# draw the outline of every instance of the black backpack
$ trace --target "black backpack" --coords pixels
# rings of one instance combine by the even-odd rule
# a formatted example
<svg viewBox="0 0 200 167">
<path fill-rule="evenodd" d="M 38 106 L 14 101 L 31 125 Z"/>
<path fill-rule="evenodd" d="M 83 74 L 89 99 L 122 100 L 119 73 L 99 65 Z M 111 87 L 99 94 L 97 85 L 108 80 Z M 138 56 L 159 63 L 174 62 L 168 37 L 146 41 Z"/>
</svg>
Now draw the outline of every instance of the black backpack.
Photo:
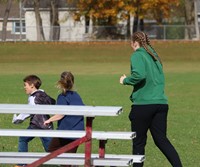
<svg viewBox="0 0 200 167">
<path fill-rule="evenodd" d="M 44 121 L 48 120 L 51 117 L 47 114 L 48 115 L 37 114 L 33 114 L 35 115 L 31 115 L 31 117 L 30 124 L 33 129 L 53 129 L 53 123 L 51 123 L 48 125 L 44 125 Z M 54 105 L 56 104 L 56 100 L 51 97 L 48 95 L 43 91 L 37 90 L 39 91 L 34 92 L 31 96 L 34 96 L 35 97 L 34 101 L 36 105 L 45 105 L 47 104 Z"/>
</svg>

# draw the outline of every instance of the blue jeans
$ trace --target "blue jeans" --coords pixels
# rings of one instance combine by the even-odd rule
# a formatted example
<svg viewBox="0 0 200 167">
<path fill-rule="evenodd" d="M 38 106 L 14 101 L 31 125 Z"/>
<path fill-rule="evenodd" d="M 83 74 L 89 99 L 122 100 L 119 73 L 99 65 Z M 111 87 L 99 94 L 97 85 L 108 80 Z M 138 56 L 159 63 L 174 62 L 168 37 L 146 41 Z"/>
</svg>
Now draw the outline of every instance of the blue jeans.
<svg viewBox="0 0 200 167">
<path fill-rule="evenodd" d="M 18 148 L 18 152 L 28 152 L 28 144 L 31 140 L 35 138 L 36 137 L 19 137 Z M 50 137 L 40 137 L 41 140 L 45 151 L 47 152 L 48 151 L 48 147 L 50 143 L 51 139 Z M 26 129 L 32 129 L 34 129 L 30 127 L 30 126 Z"/>
</svg>

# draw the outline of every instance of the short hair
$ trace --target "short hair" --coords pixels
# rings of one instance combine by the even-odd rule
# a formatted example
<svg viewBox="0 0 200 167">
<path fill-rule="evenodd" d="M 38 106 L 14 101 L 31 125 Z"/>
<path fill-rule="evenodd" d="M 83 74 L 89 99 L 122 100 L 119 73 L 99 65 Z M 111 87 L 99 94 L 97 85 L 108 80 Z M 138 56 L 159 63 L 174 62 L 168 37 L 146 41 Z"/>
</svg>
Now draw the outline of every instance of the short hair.
<svg viewBox="0 0 200 167">
<path fill-rule="evenodd" d="M 26 76 L 23 80 L 23 81 L 28 83 L 29 85 L 33 84 L 37 90 L 38 89 L 39 89 L 42 84 L 42 82 L 40 78 L 38 76 L 34 75 L 30 75 Z"/>
</svg>

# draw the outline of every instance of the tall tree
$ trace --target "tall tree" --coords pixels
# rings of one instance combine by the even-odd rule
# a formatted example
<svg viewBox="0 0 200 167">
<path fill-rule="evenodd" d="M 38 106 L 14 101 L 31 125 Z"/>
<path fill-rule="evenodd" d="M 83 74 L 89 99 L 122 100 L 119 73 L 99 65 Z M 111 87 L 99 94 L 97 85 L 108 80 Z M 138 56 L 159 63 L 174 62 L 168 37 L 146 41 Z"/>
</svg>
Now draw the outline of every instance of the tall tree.
<svg viewBox="0 0 200 167">
<path fill-rule="evenodd" d="M 164 19 L 169 18 L 171 14 L 171 10 L 173 6 L 178 6 L 180 2 L 180 0 L 148 0 L 144 1 L 144 3 L 142 7 L 143 9 L 143 11 L 148 11 L 143 13 L 146 15 L 151 15 L 149 16 L 156 20 L 158 24 L 162 24 Z"/>
<path fill-rule="evenodd" d="M 197 9 L 199 5 L 199 1 L 198 0 L 194 0 L 194 11 L 195 17 L 194 15 L 195 24 L 196 38 L 198 41 L 200 38 L 199 25 L 198 20 L 198 16 L 197 12 L 198 14 L 198 9 Z"/>
<path fill-rule="evenodd" d="M 113 0 L 95 0 L 97 1 L 91 0 L 79 0 L 77 4 L 78 4 L 78 9 L 80 10 L 79 14 L 82 14 L 90 16 L 89 17 L 93 16 L 94 20 L 98 20 L 103 19 L 108 24 L 115 24 L 117 20 L 117 16 L 120 14 L 125 17 L 122 18 L 130 19 L 129 15 L 133 15 L 134 17 L 133 31 L 137 31 L 139 26 L 140 26 L 140 30 L 144 30 L 144 25 L 143 19 L 145 18 L 149 18 L 149 14 L 151 18 L 156 20 L 158 24 L 162 24 L 162 22 L 164 18 L 168 18 L 170 15 L 171 6 L 174 5 L 178 5 L 179 1 L 180 0 L 117 0 L 119 1 Z M 99 24 L 99 21 L 95 23 Z"/>
<path fill-rule="evenodd" d="M 1 0 L 1 4 L 2 2 L 6 2 L 6 6 L 4 14 L 4 17 L 2 29 L 2 41 L 5 41 L 6 40 L 7 26 L 8 19 L 10 11 L 12 5 L 12 1 L 14 0 L 8 0 L 6 1 L 8 2 L 4 1 Z"/>
<path fill-rule="evenodd" d="M 194 0 L 184 0 L 184 9 L 185 19 L 185 23 L 187 27 L 185 30 L 185 38 L 188 39 L 192 39 L 193 37 L 193 33 L 191 25 L 195 25 L 195 21 L 194 17 L 195 19 L 194 6 L 195 8 L 194 4 Z"/>
<path fill-rule="evenodd" d="M 50 30 L 50 40 L 59 40 L 60 36 L 60 27 L 59 20 L 58 16 L 59 18 L 58 7 L 58 2 L 60 1 L 56 0 L 50 0 L 50 25 L 51 23 L 50 27 L 51 25 Z"/>
<path fill-rule="evenodd" d="M 41 16 L 40 13 L 40 0 L 36 0 L 32 1 L 34 2 L 34 7 L 36 22 L 37 36 L 37 40 L 42 41 L 46 40 L 45 39 L 44 33 L 43 29 Z"/>
<path fill-rule="evenodd" d="M 133 25 L 133 29 L 132 31 L 133 33 L 139 30 L 139 29 L 142 30 L 144 30 L 140 28 L 142 27 L 139 27 L 139 22 L 142 24 L 140 24 L 143 28 L 143 17 L 141 16 L 143 16 L 142 12 L 143 14 L 142 7 L 143 1 L 141 0 L 136 0 L 132 1 L 128 1 L 127 5 L 133 7 L 129 9 L 132 9 L 128 12 L 131 13 L 129 12 L 133 11 L 132 14 L 134 16 Z"/>
</svg>

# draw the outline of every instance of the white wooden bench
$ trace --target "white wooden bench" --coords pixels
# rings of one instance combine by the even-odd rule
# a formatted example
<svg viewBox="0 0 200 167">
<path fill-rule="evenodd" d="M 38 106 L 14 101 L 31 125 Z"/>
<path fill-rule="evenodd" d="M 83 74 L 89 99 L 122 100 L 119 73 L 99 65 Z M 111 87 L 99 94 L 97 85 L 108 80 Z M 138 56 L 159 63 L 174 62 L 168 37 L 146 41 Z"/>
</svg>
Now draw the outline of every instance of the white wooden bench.
<svg viewBox="0 0 200 167">
<path fill-rule="evenodd" d="M 100 159 L 98 154 L 92 154 L 91 157 L 91 165 L 98 166 L 128 166 L 132 165 L 133 162 L 137 162 L 139 163 L 144 161 L 144 156 L 136 155 L 121 155 L 109 154 L 105 154 L 105 158 L 101 159 Z M 22 163 L 20 162 L 27 163 L 31 163 L 37 160 L 42 157 L 46 156 L 49 153 L 27 152 L 29 153 L 4 152 L 0 152 L 0 163 L 9 164 L 11 164 L 11 161 L 13 164 Z M 66 165 L 66 163 L 73 165 L 84 165 L 84 156 L 86 155 L 79 153 L 63 153 L 55 158 L 48 161 L 43 164 L 60 165 Z"/>
<path fill-rule="evenodd" d="M 85 131 L 81 131 L 61 130 L 36 130 L 18 129 L 0 129 L 0 136 L 19 136 L 42 137 L 56 137 L 65 138 L 70 136 L 72 138 L 80 138 L 86 135 L 86 133 Z M 99 131 L 92 131 L 92 138 L 95 139 L 99 140 L 118 139 L 125 139 L 123 140 L 129 139 L 133 139 L 136 135 L 136 133 L 134 132 L 117 132 Z"/>
<path fill-rule="evenodd" d="M 105 144 L 108 139 L 132 139 L 137 135 L 133 132 L 114 132 L 96 131 L 92 131 L 92 127 L 93 119 L 97 116 L 118 116 L 122 111 L 121 107 L 83 106 L 72 106 L 50 105 L 37 105 L 33 106 L 24 104 L 0 104 L 0 114 L 2 113 L 6 114 L 15 113 L 43 114 L 52 114 L 77 115 L 81 115 L 85 116 L 86 120 L 86 131 L 71 131 L 51 130 L 47 130 L 7 129 L 0 129 L 0 136 L 23 136 L 46 137 L 63 137 L 78 138 L 76 141 L 62 148 L 51 153 L 35 153 L 1 152 L 0 155 L 0 163 L 3 164 L 28 163 L 27 167 L 34 167 L 38 166 L 42 164 L 63 164 L 80 165 L 84 165 L 88 167 L 92 165 L 97 166 L 129 166 L 135 162 L 139 163 L 144 161 L 144 156 L 130 155 L 110 155 L 105 154 Z M 85 154 L 72 154 L 62 153 L 80 144 L 85 142 Z M 95 139 L 99 140 L 99 154 L 91 154 L 92 144 L 92 140 L 90 139 Z"/>
</svg>

